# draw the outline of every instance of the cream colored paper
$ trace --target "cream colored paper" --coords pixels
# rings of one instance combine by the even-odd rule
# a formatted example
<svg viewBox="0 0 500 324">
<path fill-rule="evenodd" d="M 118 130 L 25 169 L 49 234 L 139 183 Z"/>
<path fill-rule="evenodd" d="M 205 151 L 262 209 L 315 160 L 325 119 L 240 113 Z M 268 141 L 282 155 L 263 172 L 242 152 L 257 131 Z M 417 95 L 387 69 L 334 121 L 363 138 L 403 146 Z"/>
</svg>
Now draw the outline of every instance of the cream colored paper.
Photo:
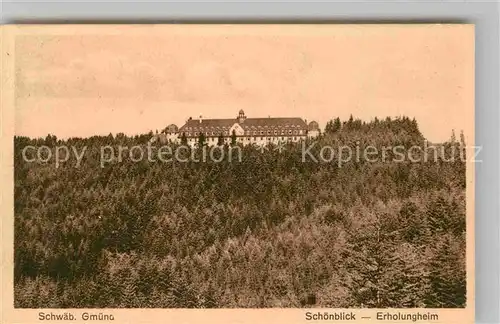
<svg viewBox="0 0 500 324">
<path fill-rule="evenodd" d="M 110 314 L 120 323 L 307 323 L 305 312 L 343 311 L 332 309 L 111 309 L 96 310 L 72 309 L 14 309 L 13 282 L 14 189 L 13 176 L 13 136 L 45 137 L 49 132 L 61 138 L 123 133 L 130 135 L 146 133 L 150 130 L 161 129 L 171 123 L 181 126 L 189 116 L 209 118 L 233 118 L 241 108 L 250 117 L 297 117 L 318 121 L 322 130 L 333 115 L 345 120 L 352 114 L 364 120 L 404 115 L 415 117 L 424 136 L 433 142 L 446 141 L 452 129 L 463 130 L 468 145 L 474 145 L 474 26 L 465 24 L 379 25 L 272 25 L 22 25 L 1 26 L 2 56 L 1 118 L 2 134 L 2 323 L 39 323 L 39 312 L 72 313 L 80 323 L 84 312 Z M 436 313 L 440 319 L 431 323 L 473 323 L 474 316 L 474 164 L 467 161 L 466 213 L 467 217 L 467 307 L 462 309 L 343 309 L 346 313 L 355 312 L 358 323 L 376 321 L 377 312 Z"/>
</svg>

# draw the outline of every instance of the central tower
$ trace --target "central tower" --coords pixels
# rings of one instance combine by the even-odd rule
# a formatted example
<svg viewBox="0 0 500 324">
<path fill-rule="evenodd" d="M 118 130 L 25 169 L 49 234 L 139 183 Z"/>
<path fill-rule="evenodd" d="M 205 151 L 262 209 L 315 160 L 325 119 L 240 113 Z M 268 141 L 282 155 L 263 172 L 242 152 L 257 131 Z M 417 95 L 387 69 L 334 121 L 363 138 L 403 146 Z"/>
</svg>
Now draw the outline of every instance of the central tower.
<svg viewBox="0 0 500 324">
<path fill-rule="evenodd" d="M 239 112 L 238 116 L 238 120 L 240 124 L 243 123 L 246 118 L 244 111 L 241 109 Z"/>
</svg>

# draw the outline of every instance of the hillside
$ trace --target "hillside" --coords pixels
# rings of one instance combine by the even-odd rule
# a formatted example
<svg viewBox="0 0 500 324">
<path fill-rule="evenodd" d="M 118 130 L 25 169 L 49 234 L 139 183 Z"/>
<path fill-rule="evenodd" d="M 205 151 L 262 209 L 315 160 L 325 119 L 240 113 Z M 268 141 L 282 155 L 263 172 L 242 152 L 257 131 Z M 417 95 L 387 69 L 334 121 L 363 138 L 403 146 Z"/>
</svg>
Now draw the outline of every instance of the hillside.
<svg viewBox="0 0 500 324">
<path fill-rule="evenodd" d="M 442 160 L 415 163 L 383 161 L 373 162 L 352 160 L 347 163 L 303 161 L 300 145 L 288 146 L 281 152 L 272 148 L 262 153 L 255 147 L 242 147 L 243 161 L 169 163 L 125 160 L 120 163 L 108 163 L 101 168 L 99 159 L 101 145 L 147 145 L 150 135 L 131 137 L 110 135 L 106 137 L 74 138 L 62 141 L 52 136 L 42 139 L 15 137 L 15 306 L 24 308 L 55 307 L 171 307 L 179 308 L 250 307 L 372 307 L 465 307 L 465 165 L 464 161 L 446 162 Z M 343 122 L 333 120 L 311 151 L 316 156 L 322 146 L 404 146 L 421 145 L 424 140 L 415 121 L 401 119 L 365 122 L 353 119 Z M 57 168 L 51 163 L 28 163 L 22 159 L 22 149 L 28 145 L 53 147 L 63 145 L 88 148 L 80 167 L 75 169 L 72 158 Z M 448 150 L 455 144 L 445 143 Z"/>
</svg>

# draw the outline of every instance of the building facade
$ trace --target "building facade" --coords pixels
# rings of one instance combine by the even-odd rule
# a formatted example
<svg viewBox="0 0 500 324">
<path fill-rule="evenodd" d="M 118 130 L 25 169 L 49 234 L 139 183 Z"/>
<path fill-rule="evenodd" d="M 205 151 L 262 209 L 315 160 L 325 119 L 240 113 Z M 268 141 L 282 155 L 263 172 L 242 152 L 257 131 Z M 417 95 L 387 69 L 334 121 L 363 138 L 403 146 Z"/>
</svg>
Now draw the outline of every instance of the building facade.
<svg viewBox="0 0 500 324">
<path fill-rule="evenodd" d="M 244 145 L 254 144 L 257 145 L 275 144 L 293 142 L 299 142 L 319 135 L 319 127 L 317 122 L 313 121 L 308 124 L 301 118 L 247 118 L 243 110 L 240 110 L 236 118 L 226 119 L 203 119 L 201 116 L 197 119 L 189 118 L 185 124 L 179 128 L 174 125 L 169 125 L 163 132 L 162 137 L 169 142 L 181 143 L 183 139 L 191 146 L 198 146 L 201 136 L 205 144 L 210 146 L 222 144 L 230 144 L 235 139 L 237 143 Z"/>
</svg>

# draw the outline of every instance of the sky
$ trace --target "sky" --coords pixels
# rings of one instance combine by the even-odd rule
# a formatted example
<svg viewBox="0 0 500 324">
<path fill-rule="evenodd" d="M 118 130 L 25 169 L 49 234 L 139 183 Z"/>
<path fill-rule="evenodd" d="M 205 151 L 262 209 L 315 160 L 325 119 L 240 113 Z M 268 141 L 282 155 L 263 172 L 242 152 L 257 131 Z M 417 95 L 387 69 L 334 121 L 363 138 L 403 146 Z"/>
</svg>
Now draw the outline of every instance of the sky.
<svg viewBox="0 0 500 324">
<path fill-rule="evenodd" d="M 15 50 L 15 134 L 42 138 L 49 133 L 61 138 L 122 133 L 133 135 L 161 129 L 172 123 L 181 126 L 189 118 L 235 118 L 242 108 L 248 117 L 301 117 L 309 121 L 316 120 L 323 129 L 327 121 L 338 116 L 345 120 L 351 115 L 366 120 L 404 115 L 416 118 L 425 137 L 432 141 L 442 141 L 449 138 L 453 129 L 457 132 L 467 128 L 473 115 L 474 93 L 474 29 L 470 25 L 227 25 L 109 26 L 54 26 L 17 36 Z"/>
</svg>

